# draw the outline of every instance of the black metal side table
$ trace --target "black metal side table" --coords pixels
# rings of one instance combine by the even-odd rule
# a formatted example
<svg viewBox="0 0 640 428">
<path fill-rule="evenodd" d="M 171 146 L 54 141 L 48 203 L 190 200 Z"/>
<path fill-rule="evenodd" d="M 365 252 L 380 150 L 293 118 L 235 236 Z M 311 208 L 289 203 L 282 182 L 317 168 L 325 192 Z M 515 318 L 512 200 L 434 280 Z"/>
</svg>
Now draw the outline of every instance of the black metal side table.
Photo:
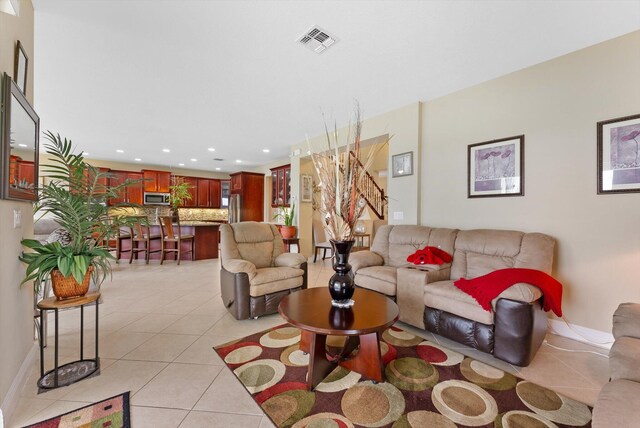
<svg viewBox="0 0 640 428">
<path fill-rule="evenodd" d="M 37 304 L 41 320 L 45 319 L 47 311 L 53 310 L 55 314 L 54 364 L 54 369 L 45 373 L 44 364 L 44 341 L 40 339 L 40 368 L 41 376 L 37 383 L 39 388 L 47 390 L 69 385 L 99 372 L 100 364 L 99 356 L 98 323 L 98 313 L 100 293 L 95 291 L 82 297 L 60 300 L 55 297 L 45 298 Z M 71 362 L 59 367 L 58 362 L 59 332 L 58 311 L 62 309 L 75 308 L 80 307 L 81 314 L 80 319 L 80 360 Z M 95 358 L 89 359 L 84 359 L 84 306 L 95 302 Z M 40 337 L 44 338 L 44 323 L 40 322 Z"/>
</svg>

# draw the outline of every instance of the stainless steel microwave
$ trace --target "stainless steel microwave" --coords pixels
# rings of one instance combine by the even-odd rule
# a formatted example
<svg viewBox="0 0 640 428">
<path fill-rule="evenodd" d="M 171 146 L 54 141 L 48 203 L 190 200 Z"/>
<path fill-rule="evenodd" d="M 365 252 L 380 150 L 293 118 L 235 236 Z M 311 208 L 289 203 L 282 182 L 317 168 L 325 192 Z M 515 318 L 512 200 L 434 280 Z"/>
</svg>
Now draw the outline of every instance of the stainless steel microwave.
<svg viewBox="0 0 640 428">
<path fill-rule="evenodd" d="M 170 205 L 170 193 L 144 192 L 144 205 Z"/>
</svg>

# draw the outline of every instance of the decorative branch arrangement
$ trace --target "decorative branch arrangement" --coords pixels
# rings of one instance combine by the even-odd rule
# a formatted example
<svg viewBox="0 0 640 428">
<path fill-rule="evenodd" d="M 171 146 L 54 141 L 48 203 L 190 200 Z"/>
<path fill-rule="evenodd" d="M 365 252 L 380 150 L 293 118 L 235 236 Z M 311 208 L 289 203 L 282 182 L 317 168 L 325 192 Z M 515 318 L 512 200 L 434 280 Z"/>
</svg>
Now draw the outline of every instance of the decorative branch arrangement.
<svg viewBox="0 0 640 428">
<path fill-rule="evenodd" d="M 309 142 L 312 160 L 318 176 L 321 193 L 320 203 L 318 208 L 324 220 L 323 225 L 331 240 L 340 241 L 347 241 L 353 239 L 355 225 L 366 207 L 367 203 L 360 190 L 365 179 L 368 169 L 372 164 L 379 149 L 388 142 L 389 137 L 375 149 L 369 151 L 364 162 L 361 158 L 360 140 L 362 125 L 359 106 L 356 101 L 355 110 L 355 125 L 349 124 L 347 139 L 344 149 L 339 146 L 337 125 L 334 125 L 334 130 L 330 133 L 325 123 L 327 142 L 326 147 L 313 148 Z M 349 156 L 352 151 L 354 156 Z"/>
</svg>

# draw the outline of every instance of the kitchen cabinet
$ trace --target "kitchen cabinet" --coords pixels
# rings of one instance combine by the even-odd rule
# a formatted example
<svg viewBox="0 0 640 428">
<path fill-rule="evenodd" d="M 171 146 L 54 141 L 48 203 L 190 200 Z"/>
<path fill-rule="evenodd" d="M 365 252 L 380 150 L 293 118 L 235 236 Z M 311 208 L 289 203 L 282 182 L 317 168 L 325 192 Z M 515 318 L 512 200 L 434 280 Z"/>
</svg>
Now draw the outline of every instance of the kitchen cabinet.
<svg viewBox="0 0 640 428">
<path fill-rule="evenodd" d="M 28 188 L 35 186 L 35 166 L 34 162 L 22 160 L 20 156 L 10 155 L 9 182 L 11 187 Z"/>
<path fill-rule="evenodd" d="M 240 221 L 255 221 L 262 222 L 264 219 L 264 174 L 241 171 L 230 175 L 231 177 L 231 195 L 239 195 L 240 199 Z"/>
<path fill-rule="evenodd" d="M 210 208 L 221 208 L 221 181 L 218 179 L 211 179 L 209 184 L 210 186 Z"/>
<path fill-rule="evenodd" d="M 220 208 L 220 180 L 213 179 L 197 178 L 197 206 L 200 208 Z"/>
<path fill-rule="evenodd" d="M 154 192 L 167 193 L 171 190 L 169 189 L 171 182 L 171 173 L 166 171 L 147 170 L 143 170 L 144 186 L 144 192 Z"/>
<path fill-rule="evenodd" d="M 273 208 L 283 206 L 288 207 L 290 206 L 291 192 L 290 184 L 291 170 L 291 165 L 289 164 L 270 169 L 271 171 L 272 188 L 271 205 Z"/>
<path fill-rule="evenodd" d="M 210 206 L 210 183 L 208 179 L 197 179 L 197 206 L 202 208 Z"/>
<path fill-rule="evenodd" d="M 229 204 L 230 186 L 230 180 L 220 180 L 221 192 L 221 202 L 220 207 L 223 208 L 228 208 Z"/>
<path fill-rule="evenodd" d="M 144 186 L 142 182 L 138 182 L 122 189 L 121 188 L 120 196 L 116 198 L 110 198 L 108 202 L 110 206 L 123 203 L 132 204 L 136 204 L 143 205 L 143 200 Z M 138 181 L 142 179 L 143 175 L 142 173 L 127 171 L 111 171 L 112 175 L 109 180 L 109 186 L 117 186 L 125 183 L 127 180 L 132 181 Z"/>
</svg>

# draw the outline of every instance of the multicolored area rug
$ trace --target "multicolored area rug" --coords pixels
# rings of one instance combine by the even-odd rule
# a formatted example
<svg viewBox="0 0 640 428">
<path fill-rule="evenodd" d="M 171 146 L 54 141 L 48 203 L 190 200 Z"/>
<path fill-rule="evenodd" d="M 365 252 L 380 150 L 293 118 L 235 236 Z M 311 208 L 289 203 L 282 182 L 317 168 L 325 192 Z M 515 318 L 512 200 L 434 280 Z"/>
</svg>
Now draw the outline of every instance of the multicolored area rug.
<svg viewBox="0 0 640 428">
<path fill-rule="evenodd" d="M 325 427 L 347 428 L 358 427 L 383 427 L 404 428 L 474 426 L 501 428 L 554 427 L 589 427 L 591 423 L 591 409 L 584 404 L 443 347 L 392 326 L 382 334 L 381 346 L 386 382 L 376 384 L 363 378 L 357 373 L 338 367 L 312 392 L 306 390 L 308 357 L 299 350 L 300 330 L 289 325 L 284 325 L 215 348 L 217 352 L 277 427 Z M 328 352 L 340 346 L 344 338 L 328 337 Z"/>
<path fill-rule="evenodd" d="M 24 428 L 54 428 L 58 427 L 71 428 L 130 428 L 129 392 L 124 393 L 55 417 L 29 426 Z"/>
</svg>

